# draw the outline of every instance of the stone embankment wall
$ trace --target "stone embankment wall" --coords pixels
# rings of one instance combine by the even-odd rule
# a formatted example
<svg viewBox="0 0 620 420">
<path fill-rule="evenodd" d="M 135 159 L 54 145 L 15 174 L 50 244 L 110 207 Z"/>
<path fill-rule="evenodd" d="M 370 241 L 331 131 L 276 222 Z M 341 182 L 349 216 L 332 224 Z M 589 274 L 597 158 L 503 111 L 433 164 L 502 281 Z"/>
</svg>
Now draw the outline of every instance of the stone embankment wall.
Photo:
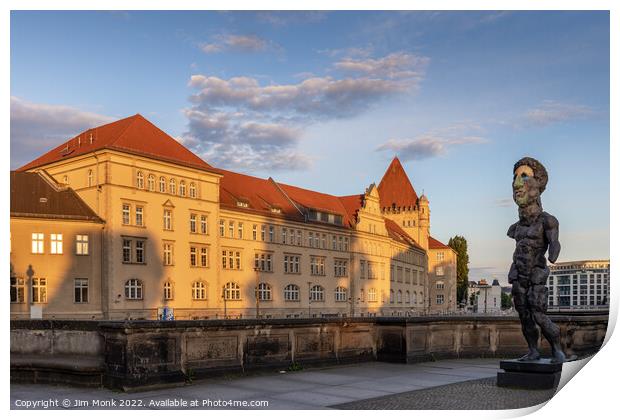
<svg viewBox="0 0 620 420">
<path fill-rule="evenodd" d="M 55 320 L 11 321 L 11 380 L 26 382 L 62 382 L 97 385 L 126 390 L 165 384 L 180 384 L 197 379 L 222 374 L 241 373 L 254 370 L 295 369 L 303 367 L 374 360 L 407 363 L 445 358 L 472 357 L 512 357 L 524 353 L 526 349 L 519 322 L 515 317 L 462 317 L 381 318 L 187 321 L 67 321 Z M 563 346 L 568 356 L 591 354 L 600 348 L 606 334 L 608 315 L 558 316 L 552 317 L 562 330 Z M 548 350 L 544 341 L 541 348 Z"/>
</svg>

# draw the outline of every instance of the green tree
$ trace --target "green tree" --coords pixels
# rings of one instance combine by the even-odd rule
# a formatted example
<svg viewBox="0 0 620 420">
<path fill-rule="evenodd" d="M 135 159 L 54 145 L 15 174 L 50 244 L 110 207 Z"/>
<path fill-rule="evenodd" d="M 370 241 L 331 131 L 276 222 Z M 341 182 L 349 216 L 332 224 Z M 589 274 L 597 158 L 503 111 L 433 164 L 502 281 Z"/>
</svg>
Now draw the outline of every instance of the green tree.
<svg viewBox="0 0 620 420">
<path fill-rule="evenodd" d="M 459 303 L 467 301 L 468 288 L 469 258 L 467 248 L 467 240 L 462 236 L 458 235 L 451 238 L 448 243 L 448 246 L 454 250 L 457 255 L 457 302 Z"/>
<path fill-rule="evenodd" d="M 513 304 L 512 300 L 511 295 L 503 292 L 501 294 L 501 308 L 504 310 L 511 308 Z"/>
</svg>

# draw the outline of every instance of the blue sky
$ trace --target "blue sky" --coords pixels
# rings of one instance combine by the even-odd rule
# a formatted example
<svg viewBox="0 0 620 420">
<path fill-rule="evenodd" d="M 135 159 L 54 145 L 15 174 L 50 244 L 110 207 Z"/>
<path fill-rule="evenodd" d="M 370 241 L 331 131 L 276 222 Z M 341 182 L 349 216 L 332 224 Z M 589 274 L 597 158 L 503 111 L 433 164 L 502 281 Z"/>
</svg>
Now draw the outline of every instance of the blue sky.
<svg viewBox="0 0 620 420">
<path fill-rule="evenodd" d="M 372 182 L 378 182 L 394 154 L 400 157 L 419 195 L 424 191 L 430 199 L 432 235 L 445 242 L 455 234 L 465 235 L 470 245 L 471 280 L 498 277 L 503 284 L 515 244 L 504 233 L 518 216 L 511 197 L 512 164 L 521 157 L 529 154 L 545 163 L 551 178 L 543 199 L 543 207 L 560 219 L 562 248 L 561 259 L 609 258 L 609 16 L 608 12 L 289 12 L 11 12 L 11 167 L 17 167 L 85 128 L 139 112 L 214 165 L 338 195 L 360 193 Z"/>
</svg>

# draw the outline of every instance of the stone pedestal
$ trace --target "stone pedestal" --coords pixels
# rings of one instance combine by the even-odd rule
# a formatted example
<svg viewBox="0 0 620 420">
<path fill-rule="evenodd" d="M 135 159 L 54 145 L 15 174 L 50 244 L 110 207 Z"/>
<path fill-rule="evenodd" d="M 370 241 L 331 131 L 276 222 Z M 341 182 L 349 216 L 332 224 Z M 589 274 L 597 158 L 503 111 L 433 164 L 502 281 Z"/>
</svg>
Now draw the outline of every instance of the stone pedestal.
<svg viewBox="0 0 620 420">
<path fill-rule="evenodd" d="M 500 367 L 505 372 L 498 372 L 497 377 L 497 385 L 501 387 L 510 387 L 528 389 L 551 389 L 558 386 L 562 369 L 562 363 L 556 363 L 551 361 L 551 359 L 541 359 L 534 361 L 520 361 L 516 360 L 510 360 L 500 361 Z"/>
</svg>

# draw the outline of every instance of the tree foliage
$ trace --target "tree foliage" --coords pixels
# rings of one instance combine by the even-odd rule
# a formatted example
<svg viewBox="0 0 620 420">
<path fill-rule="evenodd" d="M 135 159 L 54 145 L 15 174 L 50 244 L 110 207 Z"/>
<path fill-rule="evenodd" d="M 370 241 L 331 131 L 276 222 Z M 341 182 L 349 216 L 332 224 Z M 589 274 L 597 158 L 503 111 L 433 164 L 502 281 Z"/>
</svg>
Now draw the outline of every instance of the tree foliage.
<svg viewBox="0 0 620 420">
<path fill-rule="evenodd" d="M 501 294 L 501 308 L 504 310 L 511 308 L 513 304 L 511 295 L 503 292 Z"/>
<path fill-rule="evenodd" d="M 448 246 L 454 250 L 457 255 L 457 302 L 462 302 L 467 301 L 468 278 L 469 270 L 468 265 L 469 261 L 467 241 L 463 236 L 457 235 L 449 239 Z"/>
</svg>

